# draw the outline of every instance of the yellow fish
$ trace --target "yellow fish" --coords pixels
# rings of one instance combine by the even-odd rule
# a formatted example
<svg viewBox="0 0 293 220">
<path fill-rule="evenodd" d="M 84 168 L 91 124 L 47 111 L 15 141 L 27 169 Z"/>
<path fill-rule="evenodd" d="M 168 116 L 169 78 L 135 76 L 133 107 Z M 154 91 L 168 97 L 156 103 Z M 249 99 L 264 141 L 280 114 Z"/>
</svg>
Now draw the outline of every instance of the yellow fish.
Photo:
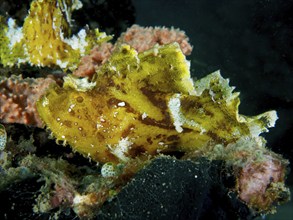
<svg viewBox="0 0 293 220">
<path fill-rule="evenodd" d="M 229 81 L 222 78 L 219 72 L 215 72 L 200 80 L 195 81 L 190 77 L 189 64 L 177 43 L 167 45 L 157 46 L 150 50 L 139 54 L 127 45 L 122 46 L 114 52 L 108 62 L 99 69 L 90 83 L 86 78 L 80 79 L 70 76 L 64 77 L 64 84 L 62 88 L 57 85 L 52 86 L 48 91 L 37 103 L 37 108 L 40 116 L 46 125 L 52 132 L 56 139 L 70 145 L 74 150 L 99 162 L 118 162 L 125 161 L 143 154 L 152 155 L 160 153 L 177 151 L 182 152 L 203 151 L 207 145 L 218 144 L 225 146 L 244 137 L 254 138 L 274 125 L 277 116 L 275 110 L 253 117 L 238 115 L 239 93 L 233 92 L 234 88 L 229 86 Z"/>
</svg>

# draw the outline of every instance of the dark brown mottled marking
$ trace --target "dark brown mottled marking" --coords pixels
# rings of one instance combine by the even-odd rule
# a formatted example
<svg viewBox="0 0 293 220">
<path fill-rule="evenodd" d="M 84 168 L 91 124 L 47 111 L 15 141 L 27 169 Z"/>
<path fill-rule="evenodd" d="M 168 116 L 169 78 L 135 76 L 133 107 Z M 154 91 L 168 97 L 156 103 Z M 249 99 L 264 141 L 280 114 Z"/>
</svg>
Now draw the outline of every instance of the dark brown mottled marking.
<svg viewBox="0 0 293 220">
<path fill-rule="evenodd" d="M 128 113 L 133 113 L 137 115 L 139 113 L 134 109 L 126 102 L 125 101 L 125 106 L 127 114 Z"/>
<path fill-rule="evenodd" d="M 184 99 L 181 100 L 181 105 L 183 109 L 188 109 L 192 108 L 195 109 L 199 109 L 203 107 L 202 103 L 192 100 L 193 101 L 191 106 L 190 104 L 190 101 L 192 101 L 188 98 Z"/>
<path fill-rule="evenodd" d="M 167 136 L 167 141 L 173 141 L 171 142 L 179 140 L 181 138 L 177 135 L 172 135 L 168 137 Z"/>
<path fill-rule="evenodd" d="M 158 121 L 148 117 L 142 120 L 141 118 L 140 120 L 141 122 L 147 125 L 155 126 L 158 127 L 171 130 L 175 128 L 174 127 L 170 116 L 168 110 L 167 112 L 168 107 L 166 102 L 167 101 L 161 98 L 160 97 L 161 94 L 164 98 L 164 94 L 158 91 L 152 91 L 148 88 L 146 87 L 144 87 L 140 89 L 145 96 L 149 99 L 152 104 L 160 109 L 162 114 L 164 117 L 162 120 Z"/>
<path fill-rule="evenodd" d="M 188 99 L 182 99 L 181 102 L 182 109 L 186 112 L 192 111 L 193 113 L 195 108 L 195 110 L 203 108 L 202 109 L 204 110 L 204 114 L 208 116 L 213 117 L 214 115 L 214 113 L 203 107 L 205 106 L 201 103 L 193 100 L 192 100 L 191 100 L 187 98 Z M 190 104 L 191 102 L 192 101 L 192 105 Z"/>
<path fill-rule="evenodd" d="M 121 51 L 122 54 L 126 55 L 128 52 L 129 51 L 125 48 L 124 47 Z"/>
<path fill-rule="evenodd" d="M 160 134 L 156 135 L 155 139 L 158 140 L 156 139 L 161 139 L 162 135 L 163 134 Z"/>
<path fill-rule="evenodd" d="M 99 105 L 96 106 L 96 107 L 98 114 L 99 115 L 103 115 L 103 111 L 102 110 L 103 106 Z"/>
<path fill-rule="evenodd" d="M 214 113 L 206 109 L 204 109 L 205 115 L 207 116 L 214 117 Z"/>
<path fill-rule="evenodd" d="M 178 71 L 178 69 L 175 65 L 175 68 L 174 66 L 172 70 L 174 71 Z"/>
<path fill-rule="evenodd" d="M 118 104 L 118 103 L 122 101 L 115 98 L 110 98 L 107 102 L 108 107 L 113 107 L 113 106 Z"/>
<path fill-rule="evenodd" d="M 97 132 L 96 135 L 98 141 L 102 142 L 106 139 L 103 133 L 101 132 Z"/>
<path fill-rule="evenodd" d="M 109 87 L 111 87 L 115 86 L 115 84 L 112 78 L 108 78 L 108 83 L 107 83 Z"/>
<path fill-rule="evenodd" d="M 68 112 L 73 116 L 75 116 L 75 112 L 72 108 L 71 111 Z"/>
<path fill-rule="evenodd" d="M 123 138 L 124 138 L 128 137 L 131 132 L 134 127 L 135 129 L 135 125 L 131 124 L 125 129 L 124 129 L 121 135 Z"/>
<path fill-rule="evenodd" d="M 141 155 L 147 151 L 146 148 L 148 146 L 138 145 L 132 145 L 127 154 L 127 156 L 131 156 L 129 157 L 134 158 L 140 155 Z"/>
<path fill-rule="evenodd" d="M 122 89 L 120 88 L 122 87 L 118 84 L 114 87 L 118 90 Z"/>
<path fill-rule="evenodd" d="M 169 144 L 167 149 L 162 151 L 162 152 L 166 153 L 164 152 L 173 152 L 178 151 L 178 147 L 177 143 L 173 143 L 175 144 L 170 145 Z"/>
<path fill-rule="evenodd" d="M 103 160 L 100 162 L 105 162 L 103 163 L 110 161 L 114 163 L 118 163 L 119 161 L 117 157 L 111 153 L 109 149 L 108 149 L 104 151 L 105 153 L 105 157 L 101 159 Z M 93 158 L 98 157 L 100 157 L 98 156 L 102 153 L 98 152 L 95 154 L 98 155 L 93 157 Z"/>
<path fill-rule="evenodd" d="M 143 119 L 139 119 L 142 123 L 148 125 L 162 128 L 170 130 L 173 130 L 174 128 L 173 124 L 168 124 L 164 121 L 166 120 L 163 120 L 157 121 L 149 117 L 146 118 L 142 120 Z"/>
<path fill-rule="evenodd" d="M 148 98 L 153 105 L 159 108 L 164 112 L 168 109 L 168 107 L 165 101 L 166 100 L 164 100 L 159 97 L 158 99 L 158 96 L 162 94 L 161 92 L 157 91 L 152 91 L 148 88 L 147 87 L 143 87 L 140 89 L 143 94 Z"/>
<path fill-rule="evenodd" d="M 104 85 L 105 83 L 101 84 L 100 84 L 95 88 L 95 92 L 96 91 L 100 94 L 102 94 L 106 96 L 108 94 L 109 86 L 106 86 Z"/>
<path fill-rule="evenodd" d="M 150 136 L 149 138 L 148 136 L 147 141 L 149 144 L 153 144 L 152 138 Z"/>
<path fill-rule="evenodd" d="M 84 99 L 82 98 L 84 97 L 78 96 L 76 99 L 76 100 L 78 103 L 82 103 Z"/>
<path fill-rule="evenodd" d="M 72 122 L 68 120 L 65 120 L 63 123 L 64 125 L 70 128 L 72 127 Z"/>
<path fill-rule="evenodd" d="M 185 126 L 182 132 L 183 133 L 197 132 L 199 131 L 197 131 L 189 128 L 185 128 Z"/>
<path fill-rule="evenodd" d="M 231 133 L 231 128 L 232 124 L 231 126 L 230 122 L 228 126 L 227 124 L 220 121 L 221 122 L 217 122 L 216 125 L 217 129 L 224 131 L 222 130 L 224 130 L 228 132 L 229 133 Z"/>
<path fill-rule="evenodd" d="M 209 137 L 217 143 L 220 143 L 226 145 L 227 143 L 228 142 L 224 139 L 220 137 L 215 133 L 211 131 L 208 131 L 207 134 Z"/>
</svg>

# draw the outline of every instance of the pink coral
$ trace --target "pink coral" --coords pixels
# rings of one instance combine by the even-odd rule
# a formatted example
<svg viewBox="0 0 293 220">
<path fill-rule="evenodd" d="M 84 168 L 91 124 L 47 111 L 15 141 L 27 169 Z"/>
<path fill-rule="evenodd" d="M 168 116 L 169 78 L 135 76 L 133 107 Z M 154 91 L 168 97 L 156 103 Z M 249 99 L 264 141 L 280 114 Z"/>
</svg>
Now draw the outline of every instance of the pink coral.
<svg viewBox="0 0 293 220">
<path fill-rule="evenodd" d="M 102 45 L 98 45 L 94 47 L 91 51 L 89 55 L 87 55 L 82 58 L 79 66 L 78 69 L 73 72 L 73 75 L 80 77 L 92 76 L 95 72 L 95 67 L 101 65 L 107 61 L 111 54 L 113 49 L 113 45 L 110 43 L 103 43 Z"/>
<path fill-rule="evenodd" d="M 74 195 L 75 193 L 74 186 L 73 186 L 68 183 L 64 182 L 64 184 L 62 185 L 55 184 L 54 188 L 55 188 L 54 194 L 52 196 L 51 194 L 50 202 L 51 208 L 55 208 L 61 206 L 61 205 L 65 205 L 69 206 L 73 204 Z"/>
<path fill-rule="evenodd" d="M 185 32 L 178 29 L 162 27 L 141 27 L 138 25 L 133 25 L 124 33 L 118 38 L 116 45 L 122 44 L 124 43 L 128 44 L 134 48 L 139 52 L 145 51 L 151 48 L 156 44 L 163 45 L 168 44 L 173 42 L 177 42 L 180 46 L 182 51 L 185 55 L 190 55 L 192 50 L 192 46 L 188 43 L 189 39 L 185 34 Z"/>
<path fill-rule="evenodd" d="M 7 123 L 19 123 L 41 127 L 42 123 L 37 113 L 35 103 L 48 87 L 48 86 L 56 81 L 52 78 L 25 78 L 24 80 L 22 76 L 17 76 L 13 75 L 8 78 L 0 79 L 0 122 Z"/>
<path fill-rule="evenodd" d="M 272 155 L 265 155 L 265 160 L 261 162 L 253 162 L 245 166 L 241 171 L 238 180 L 238 187 L 239 195 L 240 199 L 244 201 L 251 206 L 255 208 L 260 208 L 264 211 L 265 207 L 269 207 L 272 203 L 282 199 L 282 195 L 285 190 L 278 187 L 281 187 L 277 184 L 283 182 L 285 177 L 285 165 L 281 162 L 280 158 L 276 158 Z"/>
</svg>

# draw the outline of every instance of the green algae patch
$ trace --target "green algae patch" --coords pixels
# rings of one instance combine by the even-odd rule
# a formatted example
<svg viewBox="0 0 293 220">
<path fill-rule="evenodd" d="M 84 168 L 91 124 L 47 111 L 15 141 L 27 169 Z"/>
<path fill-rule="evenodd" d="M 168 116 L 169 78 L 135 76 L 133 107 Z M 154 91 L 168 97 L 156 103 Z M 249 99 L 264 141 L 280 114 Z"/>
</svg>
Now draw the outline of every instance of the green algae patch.
<svg viewBox="0 0 293 220">
<path fill-rule="evenodd" d="M 233 92 L 234 88 L 229 86 L 228 80 L 222 78 L 219 72 L 215 72 L 196 82 L 190 77 L 189 65 L 176 42 L 168 45 L 157 47 L 139 54 L 133 49 L 126 45 L 116 50 L 108 62 L 103 65 L 96 74 L 91 82 L 69 76 L 66 76 L 63 88 L 54 84 L 48 91 L 37 103 L 37 108 L 41 118 L 59 142 L 70 145 L 74 150 L 92 159 L 103 163 L 124 161 L 147 154 L 148 155 L 178 151 L 185 153 L 196 151 L 204 152 L 210 150 L 207 146 L 220 144 L 224 146 L 235 143 L 242 137 L 257 138 L 260 133 L 273 126 L 277 118 L 275 110 L 253 117 L 238 115 L 239 93 Z"/>
</svg>

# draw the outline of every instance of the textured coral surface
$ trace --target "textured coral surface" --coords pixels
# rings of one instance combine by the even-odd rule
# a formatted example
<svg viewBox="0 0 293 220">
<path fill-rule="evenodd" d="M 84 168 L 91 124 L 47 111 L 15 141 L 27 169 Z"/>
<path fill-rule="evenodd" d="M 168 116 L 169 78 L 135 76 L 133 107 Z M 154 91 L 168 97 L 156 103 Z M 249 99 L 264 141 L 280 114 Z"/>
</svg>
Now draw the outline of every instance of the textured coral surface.
<svg viewBox="0 0 293 220">
<path fill-rule="evenodd" d="M 0 118 L 1 122 L 6 123 L 19 123 L 41 127 L 42 123 L 37 113 L 36 108 L 36 102 L 49 86 L 51 84 L 56 81 L 51 78 L 27 78 L 23 79 L 22 76 L 12 76 L 9 78 L 0 79 Z"/>
</svg>

